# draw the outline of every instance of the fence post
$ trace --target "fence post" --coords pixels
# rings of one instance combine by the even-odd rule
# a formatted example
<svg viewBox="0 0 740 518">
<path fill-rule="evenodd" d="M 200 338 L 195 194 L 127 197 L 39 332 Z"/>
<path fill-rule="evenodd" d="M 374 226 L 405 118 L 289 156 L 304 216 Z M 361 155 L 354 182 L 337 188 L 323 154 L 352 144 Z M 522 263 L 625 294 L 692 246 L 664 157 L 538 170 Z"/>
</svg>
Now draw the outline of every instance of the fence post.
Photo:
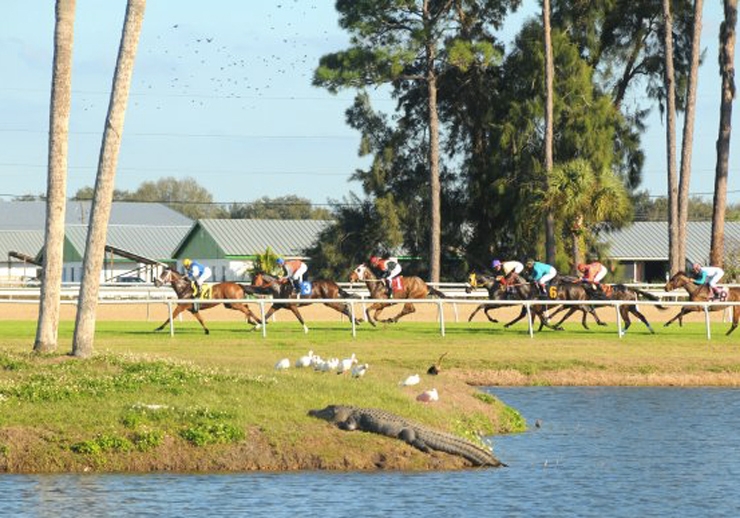
<svg viewBox="0 0 740 518">
<path fill-rule="evenodd" d="M 438 306 L 438 315 L 440 322 L 440 328 L 441 336 L 444 337 L 445 335 L 445 327 L 444 316 L 442 300 L 438 298 L 437 302 Z"/>
<path fill-rule="evenodd" d="M 350 301 L 348 302 L 350 311 L 351 319 L 351 333 L 354 339 L 355 337 L 356 339 L 356 326 L 355 307 L 354 302 Z"/>
<path fill-rule="evenodd" d="M 261 317 L 262 337 L 266 339 L 266 329 L 265 312 L 265 308 L 264 299 L 259 299 L 259 301 Z"/>
<path fill-rule="evenodd" d="M 622 329 L 622 325 L 620 309 L 620 304 L 616 302 L 615 306 L 616 312 L 616 318 L 618 333 L 618 338 L 622 338 L 624 334 Z"/>
<path fill-rule="evenodd" d="M 169 319 L 170 329 L 170 336 L 173 337 L 174 335 L 174 327 L 173 316 L 172 303 L 169 301 L 167 302 Z"/>
<path fill-rule="evenodd" d="M 530 338 L 534 338 L 533 325 L 531 311 L 531 307 L 527 300 L 526 302 L 525 300 L 525 306 L 527 314 L 528 330 Z"/>
<path fill-rule="evenodd" d="M 707 339 L 711 341 L 711 328 L 710 321 L 709 308 L 709 304 L 705 302 L 704 306 L 705 318 L 706 329 Z"/>
</svg>

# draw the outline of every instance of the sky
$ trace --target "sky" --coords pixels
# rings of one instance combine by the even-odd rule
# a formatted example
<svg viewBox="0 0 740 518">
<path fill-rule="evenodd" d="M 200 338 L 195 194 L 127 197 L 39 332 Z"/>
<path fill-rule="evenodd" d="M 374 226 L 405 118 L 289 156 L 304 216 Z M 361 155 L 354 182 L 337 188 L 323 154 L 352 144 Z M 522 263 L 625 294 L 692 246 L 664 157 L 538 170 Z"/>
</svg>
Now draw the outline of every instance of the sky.
<svg viewBox="0 0 740 518">
<path fill-rule="evenodd" d="M 358 156 L 359 135 L 345 124 L 345 110 L 352 104 L 353 90 L 333 95 L 310 84 L 320 56 L 347 48 L 350 37 L 339 28 L 333 0 L 214 0 L 148 0 L 132 83 L 116 177 L 116 188 L 133 191 L 143 182 L 166 177 L 193 178 L 211 193 L 216 203 L 246 203 L 264 197 L 297 195 L 319 206 L 344 199 L 350 192 L 362 195 L 360 184 L 349 180 L 355 169 L 367 167 L 370 159 Z M 49 103 L 53 50 L 54 0 L 3 0 L 0 12 L 0 70 L 4 71 L 0 89 L 0 201 L 26 194 L 40 194 L 46 191 Z M 81 187 L 94 185 L 105 119 L 126 6 L 125 0 L 77 0 L 73 61 L 68 187 L 70 197 Z M 705 4 L 702 44 L 707 53 L 700 72 L 691 192 L 712 200 L 720 89 L 716 52 L 718 28 L 722 17 L 720 1 Z M 665 130 L 655 109 L 642 140 L 646 158 L 642 187 L 655 196 L 666 195 Z M 740 131 L 740 108 L 734 106 L 729 201 L 740 200 L 740 156 L 737 151 Z M 525 0 L 523 10 L 509 18 L 500 36 L 509 43 L 523 19 L 537 13 L 538 1 Z M 392 100 L 378 92 L 374 97 L 375 107 L 388 111 L 395 107 Z M 644 103 L 648 100 L 637 94 L 627 102 Z"/>
</svg>

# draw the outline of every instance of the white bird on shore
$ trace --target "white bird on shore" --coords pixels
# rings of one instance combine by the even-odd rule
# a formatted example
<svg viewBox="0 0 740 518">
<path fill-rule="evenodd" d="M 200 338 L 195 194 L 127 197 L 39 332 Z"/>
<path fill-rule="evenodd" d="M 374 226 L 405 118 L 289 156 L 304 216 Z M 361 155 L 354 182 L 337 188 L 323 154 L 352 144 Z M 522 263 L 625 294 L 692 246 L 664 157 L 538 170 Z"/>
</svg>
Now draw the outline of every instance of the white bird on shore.
<svg viewBox="0 0 740 518">
<path fill-rule="evenodd" d="M 295 362 L 295 367 L 300 368 L 304 368 L 309 367 L 312 363 L 314 355 L 312 350 L 309 350 L 307 355 L 302 356 Z"/>
<path fill-rule="evenodd" d="M 352 353 L 351 357 L 341 360 L 337 369 L 337 373 L 340 374 L 351 370 L 354 365 L 357 364 L 357 361 L 355 353 Z"/>
<path fill-rule="evenodd" d="M 339 359 L 337 358 L 330 358 L 322 363 L 320 370 L 323 372 L 329 372 L 333 371 L 337 369 L 339 365 Z"/>
<path fill-rule="evenodd" d="M 367 371 L 370 365 L 366 363 L 364 364 L 357 365 L 353 367 L 351 373 L 353 378 L 361 378 Z"/>
<path fill-rule="evenodd" d="M 408 377 L 403 381 L 401 383 L 402 386 L 411 386 L 419 384 L 421 380 L 420 381 L 420 377 L 417 373 Z"/>
<path fill-rule="evenodd" d="M 439 400 L 439 396 L 436 388 L 432 388 L 423 392 L 416 397 L 416 400 L 422 402 L 431 402 Z"/>
<path fill-rule="evenodd" d="M 288 358 L 284 358 L 280 360 L 275 364 L 275 369 L 278 370 L 282 370 L 287 369 L 289 368 L 291 364 L 289 359 Z"/>
</svg>

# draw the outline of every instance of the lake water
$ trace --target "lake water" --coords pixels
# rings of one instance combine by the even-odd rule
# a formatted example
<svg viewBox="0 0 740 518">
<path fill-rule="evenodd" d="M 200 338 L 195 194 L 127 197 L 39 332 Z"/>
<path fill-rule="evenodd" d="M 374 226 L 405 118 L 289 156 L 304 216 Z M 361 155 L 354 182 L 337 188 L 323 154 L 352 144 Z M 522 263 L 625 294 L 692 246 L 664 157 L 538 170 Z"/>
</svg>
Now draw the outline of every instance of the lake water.
<svg viewBox="0 0 740 518">
<path fill-rule="evenodd" d="M 4 516 L 64 517 L 71 516 L 268 516 L 272 517 L 321 516 L 327 517 L 412 516 L 480 517 L 485 516 L 740 516 L 740 390 L 718 388 L 493 388 L 487 390 L 521 411 L 532 427 L 529 433 L 495 438 L 494 450 L 509 468 L 436 473 L 329 473 L 319 472 L 206 475 L 159 474 L 149 475 L 0 475 L 0 513 Z"/>
</svg>

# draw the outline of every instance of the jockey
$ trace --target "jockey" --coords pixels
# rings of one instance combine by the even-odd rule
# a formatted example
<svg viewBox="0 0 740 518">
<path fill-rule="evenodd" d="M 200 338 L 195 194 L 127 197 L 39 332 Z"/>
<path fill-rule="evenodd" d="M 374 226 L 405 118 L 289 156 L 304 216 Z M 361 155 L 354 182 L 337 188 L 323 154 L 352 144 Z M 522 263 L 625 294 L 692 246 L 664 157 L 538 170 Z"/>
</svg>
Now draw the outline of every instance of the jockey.
<svg viewBox="0 0 740 518">
<path fill-rule="evenodd" d="M 501 262 L 500 260 L 494 259 L 492 263 L 492 268 L 495 274 L 499 275 L 502 274 L 506 278 L 512 271 L 518 275 L 522 273 L 524 266 L 521 262 L 513 260 Z"/>
<path fill-rule="evenodd" d="M 692 269 L 694 283 L 699 285 L 708 284 L 711 290 L 712 300 L 721 298 L 721 291 L 717 284 L 724 274 L 724 270 L 718 267 L 708 266 L 703 267 L 698 263 L 694 263 Z"/>
<path fill-rule="evenodd" d="M 557 275 L 557 271 L 554 266 L 529 259 L 525 266 L 525 271 L 528 272 L 530 279 L 537 284 L 541 294 L 546 295 L 546 284 L 550 281 Z"/>
<path fill-rule="evenodd" d="M 577 269 L 582 275 L 581 282 L 590 285 L 595 292 L 603 292 L 600 282 L 608 273 L 607 267 L 598 261 L 594 261 L 587 264 L 581 263 L 577 265 Z"/>
<path fill-rule="evenodd" d="M 300 292 L 301 286 L 303 282 L 303 277 L 307 270 L 307 265 L 302 261 L 297 259 L 286 261 L 282 258 L 276 258 L 276 264 L 281 267 L 284 278 L 288 279 L 292 282 L 295 292 Z"/>
<path fill-rule="evenodd" d="M 392 297 L 393 292 L 392 285 L 392 280 L 401 273 L 401 266 L 397 258 L 391 257 L 384 259 L 373 255 L 370 259 L 371 266 L 378 272 L 378 276 L 386 282 L 386 290 L 389 297 Z"/>
<path fill-rule="evenodd" d="M 193 295 L 194 298 L 199 296 L 202 290 L 203 283 L 211 277 L 212 273 L 210 268 L 188 258 L 183 260 L 183 266 L 185 267 L 187 275 L 196 285 L 196 289 Z"/>
</svg>

